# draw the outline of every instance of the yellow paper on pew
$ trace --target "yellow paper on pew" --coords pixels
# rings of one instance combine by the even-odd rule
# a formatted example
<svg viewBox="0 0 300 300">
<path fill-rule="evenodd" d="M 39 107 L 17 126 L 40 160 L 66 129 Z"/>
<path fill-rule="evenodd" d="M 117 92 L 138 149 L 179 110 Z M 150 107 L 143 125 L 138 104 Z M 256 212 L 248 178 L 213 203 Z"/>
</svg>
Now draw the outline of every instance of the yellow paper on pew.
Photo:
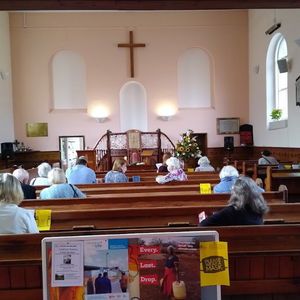
<svg viewBox="0 0 300 300">
<path fill-rule="evenodd" d="M 194 172 L 194 169 L 190 168 L 188 168 L 188 172 Z"/>
<path fill-rule="evenodd" d="M 205 184 L 200 184 L 200 194 L 210 194 L 211 192 L 211 184 L 209 183 Z"/>
<path fill-rule="evenodd" d="M 229 274 L 228 257 L 227 242 L 200 242 L 200 278 L 201 286 L 220 285 L 230 285 Z"/>
<path fill-rule="evenodd" d="M 41 231 L 50 230 L 51 222 L 51 210 L 36 210 L 35 213 L 35 217 L 38 228 Z"/>
</svg>

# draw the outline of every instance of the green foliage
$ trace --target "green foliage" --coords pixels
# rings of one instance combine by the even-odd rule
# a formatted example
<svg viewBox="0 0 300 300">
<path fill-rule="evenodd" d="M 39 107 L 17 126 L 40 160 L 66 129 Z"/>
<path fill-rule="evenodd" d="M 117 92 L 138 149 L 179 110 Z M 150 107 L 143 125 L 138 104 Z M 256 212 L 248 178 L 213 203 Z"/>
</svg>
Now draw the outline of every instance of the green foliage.
<svg viewBox="0 0 300 300">
<path fill-rule="evenodd" d="M 273 111 L 272 111 L 270 116 L 271 116 L 272 119 L 279 120 L 281 118 L 282 114 L 282 110 L 280 109 L 273 109 Z"/>
</svg>

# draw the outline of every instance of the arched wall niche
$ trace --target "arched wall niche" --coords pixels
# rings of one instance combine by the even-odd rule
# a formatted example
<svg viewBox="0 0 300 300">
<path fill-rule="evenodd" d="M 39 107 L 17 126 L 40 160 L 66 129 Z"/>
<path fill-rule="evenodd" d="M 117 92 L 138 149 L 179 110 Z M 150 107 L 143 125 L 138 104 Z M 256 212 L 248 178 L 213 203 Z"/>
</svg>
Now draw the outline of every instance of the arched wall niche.
<svg viewBox="0 0 300 300">
<path fill-rule="evenodd" d="M 123 85 L 120 91 L 119 97 L 120 101 L 120 120 L 121 132 L 124 132 L 128 130 L 135 129 L 146 132 L 148 131 L 147 112 L 147 94 L 145 89 L 143 85 L 135 81 L 131 81 Z"/>
</svg>

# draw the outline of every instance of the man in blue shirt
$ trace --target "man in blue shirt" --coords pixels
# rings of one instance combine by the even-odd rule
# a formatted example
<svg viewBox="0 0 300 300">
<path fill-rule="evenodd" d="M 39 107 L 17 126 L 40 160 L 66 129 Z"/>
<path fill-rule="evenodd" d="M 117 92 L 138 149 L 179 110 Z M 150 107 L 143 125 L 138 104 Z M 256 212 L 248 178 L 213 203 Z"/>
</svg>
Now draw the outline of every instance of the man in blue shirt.
<svg viewBox="0 0 300 300">
<path fill-rule="evenodd" d="M 68 183 L 75 184 L 80 184 L 95 183 L 96 181 L 96 175 L 94 171 L 87 166 L 88 161 L 86 157 L 84 156 L 80 156 L 77 161 L 77 162 L 76 166 L 72 168 L 68 168 L 66 171 L 66 176 L 68 180 Z"/>
<path fill-rule="evenodd" d="M 98 281 L 99 287 L 98 293 L 101 294 L 110 293 L 112 292 L 112 288 L 111 281 L 108 277 L 108 273 L 106 272 L 104 272 L 102 277 L 100 277 Z"/>
</svg>

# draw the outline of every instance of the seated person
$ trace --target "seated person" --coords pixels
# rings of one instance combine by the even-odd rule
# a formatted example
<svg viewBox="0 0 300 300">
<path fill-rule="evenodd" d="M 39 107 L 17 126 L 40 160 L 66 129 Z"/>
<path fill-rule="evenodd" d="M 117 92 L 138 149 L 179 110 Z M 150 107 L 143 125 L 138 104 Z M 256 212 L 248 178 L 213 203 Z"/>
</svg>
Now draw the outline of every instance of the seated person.
<svg viewBox="0 0 300 300">
<path fill-rule="evenodd" d="M 213 168 L 210 164 L 209 158 L 208 160 L 207 156 L 202 156 L 198 161 L 199 168 L 198 166 L 195 170 L 196 171 L 215 171 L 214 166 Z"/>
<path fill-rule="evenodd" d="M 214 193 L 230 193 L 232 185 L 234 182 L 239 176 L 239 174 L 237 170 L 232 166 L 224 166 L 221 171 L 219 175 L 221 182 L 215 186 L 214 187 L 213 189 Z"/>
<path fill-rule="evenodd" d="M 86 197 L 86 195 L 81 192 L 77 187 L 72 185 L 73 184 L 67 184 L 65 175 L 62 169 L 58 168 L 53 168 L 48 174 L 48 178 L 51 184 L 51 186 L 47 188 L 44 188 L 40 193 L 40 199 L 66 198 Z"/>
<path fill-rule="evenodd" d="M 39 233 L 36 222 L 34 218 L 34 214 L 27 210 L 17 206 L 23 201 L 23 192 L 20 184 L 18 180 L 12 175 L 8 173 L 1 173 L 0 176 L 0 234 L 11 234 L 34 233 Z"/>
<path fill-rule="evenodd" d="M 243 225 L 262 225 L 264 224 L 262 215 L 268 213 L 269 209 L 257 185 L 251 178 L 242 176 L 236 179 L 232 187 L 231 195 L 227 206 L 219 211 L 210 216 L 199 223 L 199 226 L 220 226 Z"/>
<path fill-rule="evenodd" d="M 162 176 L 160 175 L 156 177 L 156 180 L 157 182 L 162 184 L 171 181 L 182 181 L 187 180 L 186 174 L 184 172 L 180 167 L 180 160 L 174 157 L 170 157 L 166 162 L 168 171 L 169 171 L 169 174 Z"/>
<path fill-rule="evenodd" d="M 278 162 L 274 157 L 270 156 L 271 154 L 271 153 L 268 149 L 264 150 L 261 154 L 262 154 L 262 157 L 258 160 L 258 164 L 278 164 Z"/>
<path fill-rule="evenodd" d="M 47 163 L 45 162 L 41 164 L 37 167 L 38 169 L 38 173 L 39 177 L 33 178 L 30 183 L 30 185 L 36 186 L 43 185 L 50 185 L 50 183 L 48 179 L 48 174 L 51 169 L 51 166 Z"/>
<path fill-rule="evenodd" d="M 113 165 L 112 170 L 108 172 L 105 176 L 104 181 L 106 183 L 116 183 L 127 182 L 129 181 L 127 176 L 125 174 L 127 170 L 127 161 L 123 158 L 118 158 L 114 161 Z"/>
<path fill-rule="evenodd" d="M 29 185 L 28 184 L 29 178 L 29 174 L 26 170 L 22 168 L 17 168 L 19 169 L 14 170 L 12 175 L 14 176 L 20 181 L 24 196 L 24 199 L 36 199 L 36 190 L 33 186 Z"/>
<path fill-rule="evenodd" d="M 68 183 L 75 184 L 81 184 L 96 183 L 96 175 L 94 171 L 87 166 L 88 162 L 87 158 L 85 156 L 81 156 L 77 159 L 76 166 L 72 168 L 68 168 L 66 171 L 66 176 L 68 180 Z"/>
<path fill-rule="evenodd" d="M 167 152 L 165 153 L 164 153 L 163 157 L 163 161 L 161 166 L 159 167 L 157 171 L 158 173 L 161 172 L 168 172 L 166 161 L 171 157 L 172 157 L 172 154 L 168 152 Z"/>
</svg>

